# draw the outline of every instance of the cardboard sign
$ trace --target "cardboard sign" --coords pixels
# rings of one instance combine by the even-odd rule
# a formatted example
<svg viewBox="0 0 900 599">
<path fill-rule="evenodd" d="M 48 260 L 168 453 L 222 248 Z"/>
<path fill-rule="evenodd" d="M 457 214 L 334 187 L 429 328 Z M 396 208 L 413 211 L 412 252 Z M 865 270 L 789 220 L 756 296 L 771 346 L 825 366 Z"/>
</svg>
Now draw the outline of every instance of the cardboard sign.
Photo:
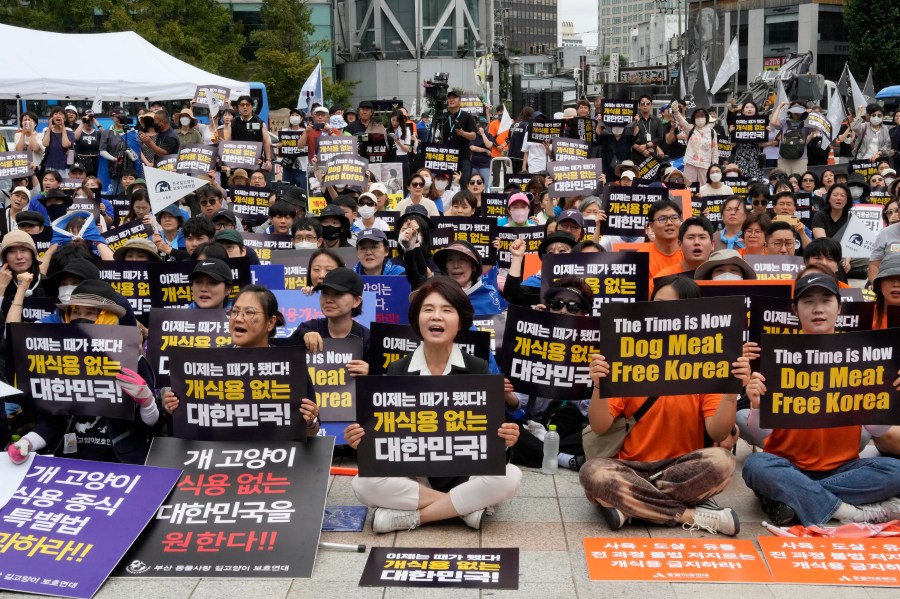
<svg viewBox="0 0 900 599">
<path fill-rule="evenodd" d="M 229 191 L 230 209 L 242 220 L 246 220 L 260 223 L 264 221 L 268 218 L 268 212 L 270 205 L 270 199 L 273 194 L 270 189 L 250 186 L 234 186 Z"/>
<path fill-rule="evenodd" d="M 510 305 L 507 314 L 509 324 L 504 333 L 501 366 L 518 392 L 553 399 L 579 400 L 590 397 L 592 384 L 589 374 L 590 354 L 600 353 L 600 322 L 590 317 L 551 313 Z"/>
<path fill-rule="evenodd" d="M 327 167 L 323 182 L 323 186 L 342 187 L 347 186 L 356 187 L 360 189 L 365 189 L 367 185 L 367 164 L 366 160 L 357 155 L 344 154 L 335 156 L 327 162 Z"/>
<path fill-rule="evenodd" d="M 591 144 L 585 141 L 565 138 L 556 137 L 551 140 L 551 153 L 555 161 L 570 161 L 585 160 L 589 159 Z"/>
<path fill-rule="evenodd" d="M 528 141 L 534 143 L 549 143 L 553 138 L 561 136 L 565 126 L 565 122 L 561 120 L 551 120 L 547 121 L 532 121 L 529 126 L 527 137 Z"/>
<path fill-rule="evenodd" d="M 493 589 L 518 589 L 519 548 L 482 548 L 477 550 L 469 548 L 424 548 L 372 547 L 359 583 L 363 587 L 422 587 L 436 590 L 466 588 Z"/>
<path fill-rule="evenodd" d="M 590 253 L 545 254 L 542 264 L 541 296 L 545 296 L 553 283 L 561 277 L 569 275 L 582 279 L 591 289 L 594 294 L 593 316 L 600 316 L 603 304 L 615 302 L 624 303 L 647 302 L 649 290 L 649 255 L 644 252 L 594 252 Z"/>
<path fill-rule="evenodd" d="M 154 439 L 147 460 L 147 465 L 183 468 L 184 472 L 173 491 L 134 548 L 121 563 L 116 575 L 128 578 L 146 577 L 307 578 L 311 576 L 318 546 L 333 449 L 333 437 L 314 437 L 303 443 L 279 441 L 245 442 L 205 442 L 159 437 Z"/>
<path fill-rule="evenodd" d="M 704 216 L 708 220 L 716 227 L 723 222 L 723 217 L 724 203 L 732 196 L 696 196 L 692 201 L 692 211 L 694 216 Z"/>
<path fill-rule="evenodd" d="M 508 195 L 502 193 L 483 193 L 481 197 L 481 210 L 484 216 L 492 218 L 501 218 L 507 216 Z"/>
<path fill-rule="evenodd" d="M 499 247 L 497 250 L 497 264 L 500 269 L 509 269 L 511 260 L 510 245 L 515 239 L 523 239 L 526 243 L 526 254 L 536 254 L 545 237 L 545 229 L 543 225 L 535 225 L 524 227 L 503 227 L 498 229 L 495 238 L 499 240 Z"/>
<path fill-rule="evenodd" d="M 0 513 L 0 545 L 3 555 L 3 576 L 0 580 L 0 588 L 11 591 L 88 599 L 94 596 L 131 545 L 154 515 L 177 481 L 181 471 L 177 469 L 49 457 L 36 454 L 30 466 L 18 466 L 28 471 Z"/>
<path fill-rule="evenodd" d="M 134 220 L 117 227 L 109 230 L 103 234 L 106 243 L 113 252 L 126 244 L 131 238 L 142 238 L 149 239 L 153 233 L 152 229 L 140 220 Z"/>
<path fill-rule="evenodd" d="M 322 135 L 315 140 L 317 151 L 317 158 L 318 164 L 323 165 L 327 163 L 335 157 L 342 155 L 358 155 L 357 144 L 358 138 L 355 136 L 342 136 Z"/>
<path fill-rule="evenodd" d="M 310 398 L 316 402 L 319 408 L 319 418 L 325 422 L 335 422 L 354 421 L 356 417 L 355 397 L 356 393 L 356 379 L 348 374 L 346 364 L 352 360 L 364 360 L 362 339 L 357 337 L 340 339 L 323 338 L 323 351 L 314 353 L 306 352 L 306 362 L 310 379 L 315 389 L 315 398 Z"/>
<path fill-rule="evenodd" d="M 301 324 L 310 320 L 324 317 L 320 307 L 319 293 L 309 294 L 285 291 L 272 291 L 278 300 L 279 308 L 285 319 L 285 326 L 278 329 L 276 338 L 289 338 Z M 363 294 L 362 314 L 353 318 L 365 327 L 375 320 L 375 300 L 373 294 L 365 292 Z"/>
<path fill-rule="evenodd" d="M 896 538 L 793 538 L 766 536 L 757 539 L 769 569 L 776 583 L 820 584 L 825 585 L 876 586 L 895 587 L 900 586 L 900 574 L 897 567 L 900 562 L 900 547 Z"/>
<path fill-rule="evenodd" d="M 157 388 L 170 387 L 170 349 L 177 348 L 203 349 L 229 347 L 233 344 L 230 334 L 228 317 L 223 309 L 211 309 L 181 310 L 169 308 L 152 308 L 149 315 L 147 350 L 147 357 L 156 375 Z"/>
<path fill-rule="evenodd" d="M 116 377 L 125 367 L 137 371 L 139 354 L 140 334 L 136 327 L 75 324 L 43 324 L 18 323 L 9 325 L 12 343 L 11 350 L 16 357 L 15 368 L 17 387 L 29 394 L 37 407 L 52 415 L 69 415 L 99 416 L 129 420 L 134 416 L 135 403 L 120 392 L 116 384 Z"/>
<path fill-rule="evenodd" d="M 182 402 L 173 415 L 174 436 L 184 439 L 207 441 L 303 440 L 306 436 L 306 424 L 299 411 L 302 398 L 308 398 L 305 353 L 301 348 L 239 348 L 233 347 L 196 351 L 190 348 L 169 348 L 171 388 Z"/>
<path fill-rule="evenodd" d="M 414 352 L 422 341 L 416 337 L 412 328 L 407 325 L 398 325 L 372 321 L 370 329 L 370 353 L 369 357 L 370 375 L 379 375 L 386 374 L 388 366 L 392 363 Z M 490 334 L 482 331 L 469 330 L 461 332 L 457 342 L 463 352 L 488 361 L 491 349 Z"/>
<path fill-rule="evenodd" d="M 809 112 L 805 123 L 805 127 L 819 131 L 828 140 L 833 140 L 832 129 L 832 123 L 826 118 L 828 117 L 824 114 Z"/>
<path fill-rule="evenodd" d="M 768 255 L 748 255 L 743 258 L 751 267 L 757 275 L 757 280 L 774 280 L 791 281 L 791 285 L 804 266 L 803 260 L 802 256 L 770 254 Z"/>
<path fill-rule="evenodd" d="M 103 261 L 99 263 L 100 279 L 108 282 L 115 291 L 127 299 L 131 305 L 136 319 L 146 326 L 151 306 L 149 288 L 149 280 L 147 266 L 149 262 L 135 262 Z"/>
<path fill-rule="evenodd" d="M 600 397 L 654 396 L 711 393 L 740 393 L 743 385 L 732 374 L 732 363 L 742 354 L 743 332 L 747 319 L 744 299 L 731 297 L 713 302 L 703 299 L 640 303 L 635 305 L 612 304 L 605 307 L 601 326 L 604 354 L 610 366 L 610 374 L 601 382 Z"/>
<path fill-rule="evenodd" d="M 761 397 L 760 424 L 763 428 L 824 428 L 870 424 L 900 424 L 900 393 L 895 390 L 892 384 L 900 367 L 900 356 L 896 356 L 896 331 L 889 330 L 852 332 L 839 335 L 763 335 L 761 339 L 761 371 L 766 379 L 767 394 Z"/>
<path fill-rule="evenodd" d="M 407 324 L 411 289 L 408 281 L 405 276 L 387 275 L 362 275 L 364 286 L 364 291 L 372 293 L 375 299 L 376 322 L 392 324 Z"/>
<path fill-rule="evenodd" d="M 595 581 L 698 582 L 757 583 L 770 583 L 772 579 L 762 558 L 757 551 L 752 540 L 701 538 L 585 538 L 583 542 L 587 561 L 589 579 Z"/>
<path fill-rule="evenodd" d="M 465 241 L 471 243 L 477 251 L 484 265 L 493 265 L 496 260 L 496 251 L 492 244 L 498 228 L 494 219 L 482 217 L 461 217 L 444 216 L 432 218 L 437 228 L 431 232 L 431 243 L 434 251 L 446 247 L 455 241 Z"/>
<path fill-rule="evenodd" d="M 549 171 L 553 181 L 549 189 L 550 197 L 567 197 L 592 194 L 599 185 L 599 178 L 603 171 L 601 159 L 554 162 L 549 162 Z"/>
<path fill-rule="evenodd" d="M 272 252 L 289 250 L 293 250 L 293 241 L 290 235 L 282 235 L 271 233 L 258 233 L 242 232 L 245 247 L 254 249 L 262 265 L 270 265 Z"/>
<path fill-rule="evenodd" d="M 255 170 L 260 163 L 263 146 L 263 142 L 243 141 L 223 141 L 219 142 L 219 160 L 221 165 L 232 169 L 241 168 Z"/>
<path fill-rule="evenodd" d="M 768 141 L 768 134 L 769 118 L 765 116 L 736 116 L 734 120 L 734 129 L 731 133 L 731 141 L 734 143 L 756 143 Z"/>
<path fill-rule="evenodd" d="M 300 144 L 300 140 L 304 133 L 304 130 L 292 130 L 288 129 L 279 131 L 279 145 L 280 143 L 279 153 L 284 157 L 299 157 L 308 153 L 307 147 Z"/>
<path fill-rule="evenodd" d="M 33 170 L 29 167 L 31 159 L 29 152 L 17 152 L 0 152 L 0 180 L 16 179 L 20 178 L 29 177 L 33 174 Z"/>
<path fill-rule="evenodd" d="M 497 431 L 504 419 L 503 377 L 498 375 L 412 376 L 367 376 L 357 378 L 357 420 L 366 432 L 358 448 L 359 475 L 363 477 L 406 476 L 495 476 L 505 474 L 505 446 Z"/>
<path fill-rule="evenodd" d="M 180 307 L 186 307 L 193 299 L 189 276 L 196 266 L 197 261 L 168 261 L 157 263 L 147 263 L 151 307 L 157 308 Z M 245 257 L 240 258 L 229 258 L 226 262 L 231 268 L 234 285 L 229 296 L 234 298 L 242 287 L 250 283 L 251 279 L 249 260 Z"/>
<path fill-rule="evenodd" d="M 175 167 L 176 172 L 191 175 L 205 175 L 216 168 L 216 163 L 217 147 L 212 145 L 190 144 L 180 148 Z"/>
<path fill-rule="evenodd" d="M 637 101 L 627 100 L 608 100 L 604 99 L 601 103 L 600 113 L 602 124 L 607 127 L 620 126 L 624 127 L 634 122 L 636 117 L 636 113 Z"/>
<path fill-rule="evenodd" d="M 424 167 L 434 173 L 451 175 L 459 170 L 459 149 L 441 144 L 426 144 L 424 151 Z"/>
<path fill-rule="evenodd" d="M 629 237 L 643 236 L 648 220 L 648 214 L 651 204 L 656 201 L 669 198 L 666 189 L 660 188 L 632 187 L 611 185 L 603 188 L 603 206 L 607 216 L 607 220 L 600 223 L 602 235 L 616 235 Z"/>
</svg>

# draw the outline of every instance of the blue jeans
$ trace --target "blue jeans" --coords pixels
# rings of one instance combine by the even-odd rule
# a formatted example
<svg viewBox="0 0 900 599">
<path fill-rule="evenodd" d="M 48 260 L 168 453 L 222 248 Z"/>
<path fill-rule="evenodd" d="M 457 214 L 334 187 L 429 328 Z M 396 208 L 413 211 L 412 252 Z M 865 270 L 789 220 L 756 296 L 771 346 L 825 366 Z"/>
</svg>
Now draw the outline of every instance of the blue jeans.
<svg viewBox="0 0 900 599">
<path fill-rule="evenodd" d="M 305 192 L 307 188 L 306 172 L 300 169 L 286 168 L 282 168 L 282 180 L 289 183 L 294 186 L 301 188 Z"/>
<path fill-rule="evenodd" d="M 800 470 L 785 458 L 768 453 L 762 452 L 750 455 L 746 460 L 743 469 L 743 478 L 748 487 L 758 495 L 790 506 L 804 526 L 825 525 L 843 502 L 855 506 L 882 501 L 900 494 L 900 460 L 881 457 L 854 460 L 828 472 L 814 472 Z"/>
</svg>

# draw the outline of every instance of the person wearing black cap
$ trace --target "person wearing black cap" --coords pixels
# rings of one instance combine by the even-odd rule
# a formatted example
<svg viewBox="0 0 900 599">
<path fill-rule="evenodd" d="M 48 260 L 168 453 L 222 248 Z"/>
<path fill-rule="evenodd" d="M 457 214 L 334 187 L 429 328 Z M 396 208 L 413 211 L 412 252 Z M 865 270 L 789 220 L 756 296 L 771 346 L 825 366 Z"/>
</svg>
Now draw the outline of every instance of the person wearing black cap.
<svg viewBox="0 0 900 599">
<path fill-rule="evenodd" d="M 482 260 L 476 248 L 470 243 L 466 241 L 453 241 L 450 245 L 437 251 L 434 256 L 434 260 L 440 270 L 459 284 L 466 293 L 473 307 L 476 317 L 492 316 L 501 313 L 507 308 L 508 304 L 494 287 L 484 280 L 482 273 Z"/>
<path fill-rule="evenodd" d="M 246 141 L 263 142 L 263 161 L 259 169 L 267 172 L 272 170 L 272 147 L 266 124 L 253 112 L 253 98 L 248 95 L 242 95 L 237 99 L 238 116 L 230 121 L 226 121 L 223 132 L 223 138 L 227 141 Z"/>
<path fill-rule="evenodd" d="M 358 135 L 366 133 L 373 133 L 377 127 L 381 127 L 381 133 L 384 134 L 385 130 L 383 125 L 374 121 L 374 108 L 371 101 L 361 101 L 358 107 L 358 119 L 349 123 L 346 131 L 352 135 Z"/>
<path fill-rule="evenodd" d="M 442 137 L 443 142 L 459 150 L 459 160 L 458 167 L 461 174 L 460 180 L 468 183 L 471 173 L 471 155 L 470 144 L 477 138 L 475 118 L 466 111 L 461 110 L 460 97 L 458 90 L 452 89 L 447 94 L 447 118 L 442 122 L 434 124 L 441 127 Z"/>
<path fill-rule="evenodd" d="M 349 240 L 351 236 L 350 229 L 350 221 L 345 215 L 341 207 L 334 204 L 325 207 L 317 217 L 322 227 L 322 247 L 328 248 L 345 247 L 350 247 Z"/>
<path fill-rule="evenodd" d="M 48 189 L 39 200 L 43 206 L 51 222 L 63 216 L 73 203 L 73 199 L 68 195 L 59 189 Z"/>
<path fill-rule="evenodd" d="M 25 210 L 17 214 L 15 218 L 16 230 L 20 230 L 25 232 L 34 237 L 41 234 L 44 228 L 44 218 L 39 212 Z"/>
<path fill-rule="evenodd" d="M 805 526 L 823 526 L 833 519 L 843 522 L 880 523 L 900 518 L 900 461 L 892 458 L 858 458 L 863 429 L 876 438 L 888 433 L 890 425 L 853 425 L 844 427 L 761 430 L 765 438 L 762 452 L 752 454 L 744 461 L 743 482 L 761 498 L 762 507 L 772 524 L 782 527 L 797 518 Z M 801 272 L 794 286 L 793 309 L 804 334 L 835 335 L 841 304 L 839 286 L 833 274 L 818 267 L 809 267 Z M 767 393 L 766 378 L 755 371 L 745 389 L 750 402 L 748 424 L 752 427 L 758 425 L 760 398 Z M 900 390 L 900 373 L 889 372 L 884 375 Z M 829 346 L 826 339 L 821 347 Z"/>
<path fill-rule="evenodd" d="M 361 275 L 405 275 L 405 267 L 389 261 L 390 249 L 388 238 L 384 231 L 376 228 L 370 228 L 361 230 L 357 235 L 356 252 L 359 261 L 354 268 L 355 272 Z"/>
<path fill-rule="evenodd" d="M 188 305 L 188 309 L 226 309 L 230 304 L 228 297 L 232 289 L 233 281 L 231 268 L 223 261 L 215 258 L 208 258 L 198 262 L 194 269 L 189 276 L 192 292 L 192 301 Z"/>
<path fill-rule="evenodd" d="M 303 340 L 308 352 L 323 352 L 323 338 L 358 338 L 362 340 L 364 357 L 368 355 L 370 336 L 370 330 L 353 319 L 362 313 L 362 308 L 364 284 L 359 274 L 346 267 L 338 267 L 328 272 L 321 283 L 315 286 L 314 291 L 320 292 L 319 301 L 324 317 L 303 322 L 291 336 Z M 352 360 L 347 364 L 348 372 L 353 376 L 363 376 L 368 374 L 368 364 L 363 360 Z"/>
</svg>

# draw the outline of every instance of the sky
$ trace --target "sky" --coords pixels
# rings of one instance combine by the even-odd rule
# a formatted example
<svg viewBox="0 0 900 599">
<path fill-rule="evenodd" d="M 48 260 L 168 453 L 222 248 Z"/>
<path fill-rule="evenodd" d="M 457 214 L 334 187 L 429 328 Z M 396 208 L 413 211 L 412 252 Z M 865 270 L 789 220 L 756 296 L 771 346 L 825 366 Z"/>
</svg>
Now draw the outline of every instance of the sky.
<svg viewBox="0 0 900 599">
<path fill-rule="evenodd" d="M 566 20 L 572 20 L 575 26 L 575 32 L 581 35 L 585 46 L 590 47 L 594 47 L 598 45 L 598 36 L 597 32 L 598 24 L 598 0 L 558 0 L 558 7 L 559 21 Z"/>
</svg>

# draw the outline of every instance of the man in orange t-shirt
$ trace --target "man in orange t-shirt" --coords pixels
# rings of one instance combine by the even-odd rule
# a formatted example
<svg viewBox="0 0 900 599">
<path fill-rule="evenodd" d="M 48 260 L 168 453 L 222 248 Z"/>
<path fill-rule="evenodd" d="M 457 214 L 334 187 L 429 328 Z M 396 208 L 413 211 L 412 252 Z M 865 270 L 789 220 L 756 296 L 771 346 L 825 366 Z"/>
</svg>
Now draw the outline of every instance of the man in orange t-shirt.
<svg viewBox="0 0 900 599">
<path fill-rule="evenodd" d="M 711 223 L 705 217 L 691 217 L 682 222 L 678 232 L 678 245 L 683 257 L 678 264 L 663 268 L 655 275 L 656 279 L 671 275 L 685 273 L 689 278 L 693 278 L 693 272 L 702 264 L 707 261 L 714 248 L 714 243 L 713 239 L 714 229 Z M 649 292 L 652 297 L 654 287 L 654 278 L 651 278 Z"/>
<path fill-rule="evenodd" d="M 495 142 L 491 150 L 491 154 L 492 158 L 502 157 L 507 149 L 507 144 L 509 133 L 509 129 L 502 133 L 498 133 L 502 119 L 504 108 L 501 104 L 497 109 L 494 119 L 490 123 L 488 127 L 488 134 L 494 137 Z"/>
<path fill-rule="evenodd" d="M 637 251 L 647 251 L 649 255 L 649 275 L 651 284 L 654 279 L 662 269 L 680 264 L 683 259 L 683 254 L 679 248 L 678 239 L 679 228 L 682 221 L 682 215 L 681 208 L 676 202 L 667 199 L 654 202 L 648 210 L 648 224 L 653 241 L 645 244 Z"/>
</svg>

